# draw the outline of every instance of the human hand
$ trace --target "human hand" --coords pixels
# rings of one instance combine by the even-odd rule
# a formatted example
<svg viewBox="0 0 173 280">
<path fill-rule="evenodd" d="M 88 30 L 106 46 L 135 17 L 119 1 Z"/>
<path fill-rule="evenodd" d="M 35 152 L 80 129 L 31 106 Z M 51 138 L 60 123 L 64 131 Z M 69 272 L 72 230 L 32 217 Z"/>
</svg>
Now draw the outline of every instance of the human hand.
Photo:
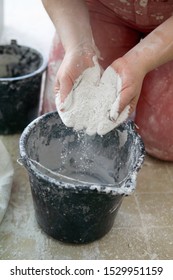
<svg viewBox="0 0 173 280">
<path fill-rule="evenodd" d="M 62 63 L 57 73 L 55 81 L 55 92 L 58 96 L 59 104 L 57 104 L 60 110 L 67 110 L 70 106 L 70 100 L 68 97 L 68 102 L 64 102 L 67 97 L 71 91 L 74 84 L 77 79 L 78 79 L 85 69 L 89 68 L 94 66 L 93 58 L 96 54 L 95 55 L 95 51 L 85 48 L 83 49 L 77 49 L 73 51 L 67 51 L 65 55 Z"/>
<path fill-rule="evenodd" d="M 128 57 L 124 56 L 114 61 L 111 66 L 118 75 L 120 76 L 122 85 L 121 86 L 120 95 L 119 93 L 119 98 L 116 99 L 112 106 L 110 113 L 110 118 L 112 121 L 119 122 L 123 113 L 124 112 L 128 109 L 128 116 L 132 113 L 133 113 L 136 107 L 140 94 L 144 77 L 145 77 L 145 69 L 143 69 L 141 65 L 138 65 L 137 57 L 134 61 L 132 59 L 127 56 Z"/>
<path fill-rule="evenodd" d="M 121 114 L 117 121 L 115 122 L 110 119 L 110 112 L 112 108 L 112 104 L 114 104 L 115 100 L 119 99 L 121 87 L 121 80 L 118 74 L 116 74 L 114 70 L 111 66 L 106 69 L 101 76 L 101 70 L 96 58 L 95 56 L 93 60 L 95 65 L 96 66 L 87 68 L 82 74 L 75 82 L 73 87 L 71 91 L 67 97 L 64 102 L 65 108 L 68 108 L 64 111 L 60 111 L 59 106 L 59 93 L 56 98 L 56 103 L 57 109 L 62 120 L 64 124 L 68 127 L 72 127 L 76 130 L 85 130 L 87 134 L 92 135 L 96 133 L 103 135 L 107 133 L 116 127 L 128 117 L 128 106 Z"/>
<path fill-rule="evenodd" d="M 94 67 L 89 67 L 83 72 L 83 76 L 75 81 L 74 85 L 70 93 L 64 102 L 66 111 L 61 112 L 59 107 L 60 99 L 58 95 L 56 99 L 56 106 L 62 119 L 66 126 L 72 127 L 76 130 L 86 129 L 86 133 L 91 135 L 97 133 L 101 135 L 105 134 L 127 119 L 129 115 L 135 108 L 140 93 L 144 75 L 144 71 L 138 71 L 138 67 L 127 63 L 126 59 L 122 58 L 117 60 L 110 66 L 106 69 L 102 76 L 98 63 L 94 60 L 96 64 Z"/>
</svg>

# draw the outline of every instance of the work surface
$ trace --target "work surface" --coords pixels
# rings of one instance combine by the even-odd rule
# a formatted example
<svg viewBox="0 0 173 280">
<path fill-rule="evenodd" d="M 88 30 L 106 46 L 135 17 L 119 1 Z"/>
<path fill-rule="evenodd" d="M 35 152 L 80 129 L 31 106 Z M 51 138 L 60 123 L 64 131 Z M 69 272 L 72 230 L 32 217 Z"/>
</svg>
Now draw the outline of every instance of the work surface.
<svg viewBox="0 0 173 280">
<path fill-rule="evenodd" d="M 26 170 L 16 162 L 19 157 L 19 151 L 18 144 L 20 135 L 14 135 L 12 136 L 0 136 L 0 138 L 3 142 L 11 155 L 15 169 L 15 173 L 11 197 L 8 209 L 4 218 L 0 226 L 0 259 L 5 260 L 11 259 L 15 260 L 20 259 L 29 259 L 33 260 L 38 259 L 57 259 L 61 260 L 80 259 L 84 260 L 97 259 L 130 259 L 150 259 L 173 259 L 173 163 L 162 162 L 147 156 L 142 169 L 138 175 L 137 185 L 135 193 L 131 196 L 125 197 L 119 211 L 112 229 L 106 236 L 99 240 L 86 245 L 67 245 L 53 239 L 44 233 L 37 224 L 35 218 L 30 187 Z"/>
</svg>

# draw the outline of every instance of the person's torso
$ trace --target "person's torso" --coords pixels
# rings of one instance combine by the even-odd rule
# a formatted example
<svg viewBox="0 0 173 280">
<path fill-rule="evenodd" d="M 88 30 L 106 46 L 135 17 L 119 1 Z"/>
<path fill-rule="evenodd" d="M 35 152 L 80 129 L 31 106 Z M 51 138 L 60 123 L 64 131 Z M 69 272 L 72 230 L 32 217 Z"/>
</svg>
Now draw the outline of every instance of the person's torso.
<svg viewBox="0 0 173 280">
<path fill-rule="evenodd" d="M 138 25 L 142 27 L 148 27 L 152 26 L 152 27 L 160 25 L 162 23 L 171 16 L 173 15 L 173 0 L 97 0 L 100 2 L 105 6 L 111 10 L 120 18 L 133 24 Z"/>
</svg>

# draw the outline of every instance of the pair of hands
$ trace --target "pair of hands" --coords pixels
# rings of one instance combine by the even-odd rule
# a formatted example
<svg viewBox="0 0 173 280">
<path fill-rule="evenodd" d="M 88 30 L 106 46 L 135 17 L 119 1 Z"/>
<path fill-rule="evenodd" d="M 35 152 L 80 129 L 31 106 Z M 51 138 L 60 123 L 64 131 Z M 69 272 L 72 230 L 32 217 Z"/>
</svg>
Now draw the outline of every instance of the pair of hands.
<svg viewBox="0 0 173 280">
<path fill-rule="evenodd" d="M 121 86 L 120 99 L 118 103 L 118 115 L 117 112 L 117 107 L 116 100 L 110 109 L 111 114 L 110 114 L 109 118 L 118 125 L 121 121 L 122 112 L 128 107 L 128 116 L 134 111 L 138 101 L 144 77 L 144 73 L 143 69 L 139 69 L 137 62 L 130 63 L 129 58 L 125 56 L 115 60 L 110 66 L 115 70 L 115 75 L 117 74 L 120 76 L 122 85 Z M 90 67 L 93 67 L 94 65 L 93 59 L 94 53 L 85 51 L 84 53 L 76 52 L 66 53 L 66 54 L 57 74 L 55 84 L 55 92 L 60 92 L 60 96 L 61 104 L 59 104 L 59 110 L 64 111 L 68 110 L 65 100 L 68 95 L 72 89 L 73 85 L 76 80 L 83 72 L 85 70 Z M 113 109 L 116 107 L 116 110 Z"/>
</svg>

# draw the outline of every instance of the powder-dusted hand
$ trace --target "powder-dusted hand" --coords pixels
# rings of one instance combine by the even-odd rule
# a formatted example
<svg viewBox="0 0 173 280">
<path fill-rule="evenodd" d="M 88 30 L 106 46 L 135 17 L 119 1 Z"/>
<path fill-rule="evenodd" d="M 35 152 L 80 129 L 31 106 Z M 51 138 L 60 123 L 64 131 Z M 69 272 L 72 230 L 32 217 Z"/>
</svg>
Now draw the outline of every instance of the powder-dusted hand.
<svg viewBox="0 0 173 280">
<path fill-rule="evenodd" d="M 103 135 L 110 131 L 127 119 L 129 110 L 129 106 L 128 105 L 118 117 L 116 121 L 114 120 L 112 121 L 110 117 L 110 113 L 114 111 L 114 115 L 117 114 L 119 108 L 118 104 L 120 100 L 121 88 L 121 80 L 118 74 L 114 70 L 111 66 L 106 69 L 102 76 L 101 74 L 101 70 L 96 57 L 94 57 L 94 62 L 95 66 L 86 69 L 75 82 L 75 83 L 70 93 L 67 97 L 64 102 L 64 110 L 62 111 L 61 103 L 60 98 L 60 94 L 57 94 L 56 103 L 57 109 L 62 120 L 66 126 L 70 127 L 74 127 L 75 130 L 86 130 L 86 134 L 92 135 L 96 133 Z M 116 102 L 117 106 L 114 106 Z"/>
<path fill-rule="evenodd" d="M 115 101 L 112 107 L 110 114 L 110 118 L 115 121 L 118 119 L 121 114 L 127 107 L 128 105 L 129 110 L 128 115 L 130 116 L 131 113 L 133 113 L 136 107 L 140 94 L 142 86 L 143 80 L 145 76 L 144 68 L 140 65 L 139 66 L 138 61 L 133 61 L 133 63 L 124 56 L 112 62 L 111 66 L 120 77 L 122 82 L 121 91 L 119 97 Z"/>
<path fill-rule="evenodd" d="M 67 110 L 70 105 L 67 101 L 65 102 L 64 102 L 69 93 L 70 93 L 75 82 L 79 77 L 84 70 L 90 67 L 94 66 L 93 59 L 94 54 L 95 56 L 95 52 L 91 49 L 83 48 L 79 46 L 75 49 L 70 51 L 66 53 L 62 63 L 58 71 L 55 81 L 55 93 L 59 95 L 60 95 L 59 103 L 58 108 L 62 110 Z M 71 100 L 68 97 L 68 101 Z"/>
</svg>

